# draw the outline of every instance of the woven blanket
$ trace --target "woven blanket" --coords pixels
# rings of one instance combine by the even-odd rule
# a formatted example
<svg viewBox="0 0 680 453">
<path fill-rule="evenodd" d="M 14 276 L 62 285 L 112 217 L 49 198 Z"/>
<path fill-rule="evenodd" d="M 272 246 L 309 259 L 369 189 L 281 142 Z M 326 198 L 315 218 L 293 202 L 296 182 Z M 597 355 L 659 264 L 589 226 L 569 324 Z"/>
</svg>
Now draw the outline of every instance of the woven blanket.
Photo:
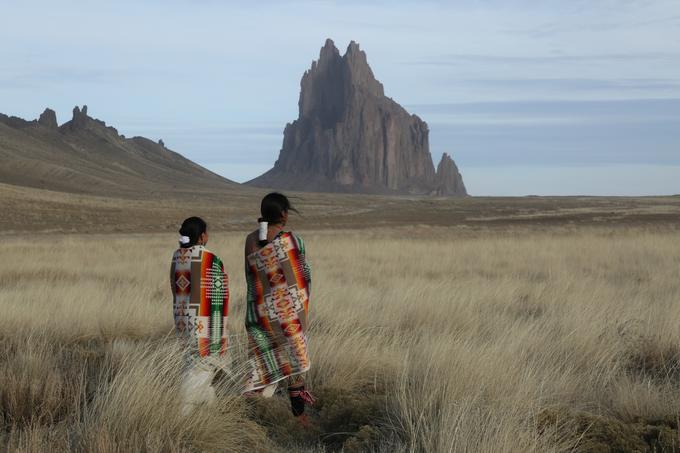
<svg viewBox="0 0 680 453">
<path fill-rule="evenodd" d="M 223 355 L 227 348 L 227 321 L 229 297 L 228 280 L 221 260 L 203 246 L 195 246 L 190 248 L 181 248 L 174 252 L 171 268 L 171 283 L 174 299 L 174 316 L 176 332 L 183 341 L 190 355 L 198 357 L 214 357 Z"/>
<path fill-rule="evenodd" d="M 250 360 L 252 370 L 246 386 L 246 392 L 262 388 L 291 376 L 307 371 L 310 366 L 306 333 L 308 308 L 310 293 L 310 273 L 305 258 L 303 241 L 299 237 L 289 232 L 284 232 L 259 250 L 247 256 L 246 271 L 248 290 L 246 325 L 248 336 Z"/>
</svg>

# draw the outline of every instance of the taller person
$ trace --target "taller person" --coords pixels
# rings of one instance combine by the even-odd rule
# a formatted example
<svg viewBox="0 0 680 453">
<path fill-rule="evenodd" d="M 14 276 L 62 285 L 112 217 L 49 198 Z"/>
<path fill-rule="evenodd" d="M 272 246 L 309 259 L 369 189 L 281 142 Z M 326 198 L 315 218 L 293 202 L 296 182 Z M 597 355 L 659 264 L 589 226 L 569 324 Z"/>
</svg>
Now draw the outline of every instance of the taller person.
<svg viewBox="0 0 680 453">
<path fill-rule="evenodd" d="M 307 332 L 311 281 L 310 269 L 306 259 L 305 246 L 301 237 L 286 228 L 289 211 L 297 212 L 284 194 L 270 193 L 263 198 L 261 204 L 261 216 L 258 229 L 247 236 L 245 246 L 245 271 L 247 283 L 247 301 L 246 322 L 251 370 L 246 386 L 246 394 L 253 395 L 272 396 L 278 385 L 286 383 L 293 415 L 303 416 L 306 404 L 313 404 L 313 399 L 305 388 L 304 373 L 310 369 Z"/>
</svg>

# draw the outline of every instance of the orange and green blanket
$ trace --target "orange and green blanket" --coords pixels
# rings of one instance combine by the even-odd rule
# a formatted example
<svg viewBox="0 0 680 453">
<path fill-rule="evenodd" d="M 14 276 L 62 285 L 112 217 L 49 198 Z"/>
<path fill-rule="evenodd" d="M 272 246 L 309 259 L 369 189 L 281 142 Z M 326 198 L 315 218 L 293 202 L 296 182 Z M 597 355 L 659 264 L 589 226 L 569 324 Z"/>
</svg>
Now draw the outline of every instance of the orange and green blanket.
<svg viewBox="0 0 680 453">
<path fill-rule="evenodd" d="M 300 237 L 290 232 L 282 232 L 265 246 L 247 256 L 246 269 L 246 278 L 248 284 L 246 326 L 248 337 L 250 361 L 252 370 L 246 386 L 246 391 L 257 390 L 284 379 L 307 371 L 310 365 L 306 332 L 311 277 L 309 267 L 306 262 L 304 244 Z"/>
<path fill-rule="evenodd" d="M 223 356 L 227 349 L 227 320 L 229 299 L 228 278 L 221 260 L 203 246 L 198 245 L 190 248 L 179 248 L 173 255 L 170 278 L 173 294 L 174 318 L 177 335 L 182 339 L 190 354 L 196 357 Z"/>
</svg>

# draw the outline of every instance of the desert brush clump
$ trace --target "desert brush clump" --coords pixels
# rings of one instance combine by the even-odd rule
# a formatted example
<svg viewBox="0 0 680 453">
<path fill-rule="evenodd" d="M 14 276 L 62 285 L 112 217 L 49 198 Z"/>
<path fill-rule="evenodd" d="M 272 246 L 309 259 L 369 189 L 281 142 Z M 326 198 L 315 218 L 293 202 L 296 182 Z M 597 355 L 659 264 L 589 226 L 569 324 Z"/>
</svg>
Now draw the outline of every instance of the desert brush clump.
<svg viewBox="0 0 680 453">
<path fill-rule="evenodd" d="M 310 344 L 312 367 L 306 379 L 318 402 L 309 412 L 309 427 L 304 429 L 290 413 L 285 393 L 270 400 L 242 398 L 236 381 L 218 376 L 216 405 L 198 408 L 189 416 L 182 415 L 178 392 L 182 365 L 173 334 L 172 307 L 168 278 L 169 260 L 176 244 L 174 235 L 157 234 L 88 236 L 51 235 L 5 239 L 0 254 L 0 448 L 11 451 L 362 451 L 671 451 L 679 449 L 680 379 L 680 233 L 673 229 L 585 227 L 549 228 L 515 227 L 507 232 L 413 226 L 370 231 L 303 231 L 312 268 Z M 212 233 L 208 247 L 224 259 L 230 279 L 230 354 L 239 367 L 245 359 L 243 237 L 232 233 Z"/>
<path fill-rule="evenodd" d="M 552 428 L 564 433 L 570 433 L 571 437 L 579 439 L 574 447 L 578 451 L 593 453 L 622 453 L 636 451 L 651 451 L 656 452 L 677 451 L 680 447 L 680 438 L 678 434 L 678 420 L 669 418 L 665 420 L 638 420 L 634 422 L 625 422 L 615 418 L 576 411 L 566 408 L 550 408 L 544 410 L 536 416 L 536 421 L 539 431 Z"/>
</svg>

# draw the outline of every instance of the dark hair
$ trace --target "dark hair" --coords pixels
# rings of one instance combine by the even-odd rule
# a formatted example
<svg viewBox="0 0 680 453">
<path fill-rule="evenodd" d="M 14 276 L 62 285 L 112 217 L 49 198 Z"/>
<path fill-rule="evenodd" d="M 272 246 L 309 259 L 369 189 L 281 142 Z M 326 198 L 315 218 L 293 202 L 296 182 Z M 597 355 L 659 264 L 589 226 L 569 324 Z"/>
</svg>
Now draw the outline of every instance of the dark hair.
<svg viewBox="0 0 680 453">
<path fill-rule="evenodd" d="M 179 231 L 180 235 L 189 237 L 190 240 L 188 244 L 179 244 L 183 248 L 187 248 L 192 247 L 197 244 L 198 240 L 202 234 L 206 232 L 207 228 L 206 222 L 202 219 L 198 217 L 192 217 L 185 219 Z"/>
<path fill-rule="evenodd" d="M 276 192 L 268 193 L 262 200 L 261 205 L 261 217 L 258 221 L 264 221 L 270 223 L 277 223 L 281 222 L 284 213 L 289 211 L 298 212 L 291 204 L 288 198 L 283 194 Z"/>
</svg>

